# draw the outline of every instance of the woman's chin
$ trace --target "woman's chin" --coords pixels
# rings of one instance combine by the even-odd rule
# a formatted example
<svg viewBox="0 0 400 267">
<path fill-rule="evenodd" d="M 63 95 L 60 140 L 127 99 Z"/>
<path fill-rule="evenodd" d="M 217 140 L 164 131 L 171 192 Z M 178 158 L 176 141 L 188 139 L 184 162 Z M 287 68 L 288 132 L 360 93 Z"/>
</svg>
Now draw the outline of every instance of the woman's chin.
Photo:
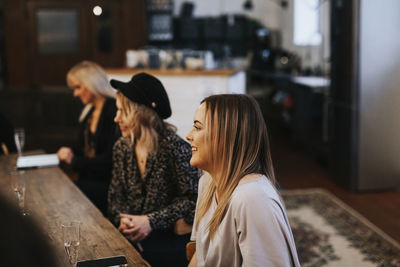
<svg viewBox="0 0 400 267">
<path fill-rule="evenodd" d="M 197 167 L 198 169 L 198 165 L 196 160 L 194 158 L 193 160 L 193 155 L 192 158 L 190 161 L 190 165 L 194 167 Z"/>
<path fill-rule="evenodd" d="M 130 138 L 130 133 L 122 132 L 121 135 L 125 138 Z"/>
</svg>

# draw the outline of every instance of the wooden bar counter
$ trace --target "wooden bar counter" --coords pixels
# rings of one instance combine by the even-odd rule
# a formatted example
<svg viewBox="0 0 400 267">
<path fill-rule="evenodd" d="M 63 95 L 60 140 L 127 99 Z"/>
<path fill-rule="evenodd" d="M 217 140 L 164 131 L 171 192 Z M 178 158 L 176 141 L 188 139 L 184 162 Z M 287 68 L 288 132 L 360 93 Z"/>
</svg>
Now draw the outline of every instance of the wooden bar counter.
<svg viewBox="0 0 400 267">
<path fill-rule="evenodd" d="M 150 266 L 140 255 L 136 250 L 86 197 L 64 173 L 59 167 L 51 167 L 49 168 L 31 169 L 25 170 L 26 190 L 25 206 L 34 220 L 42 227 L 44 232 L 48 237 L 57 255 L 58 262 L 58 266 L 70 267 L 64 248 L 62 238 L 61 223 L 76 220 L 81 221 L 81 235 L 78 260 L 87 260 L 113 256 L 124 255 L 127 259 L 129 266 Z M 12 191 L 9 171 L 12 166 L 15 166 L 17 155 L 2 156 L 0 158 L 0 189 L 4 195 L 14 201 L 16 201 Z"/>
</svg>

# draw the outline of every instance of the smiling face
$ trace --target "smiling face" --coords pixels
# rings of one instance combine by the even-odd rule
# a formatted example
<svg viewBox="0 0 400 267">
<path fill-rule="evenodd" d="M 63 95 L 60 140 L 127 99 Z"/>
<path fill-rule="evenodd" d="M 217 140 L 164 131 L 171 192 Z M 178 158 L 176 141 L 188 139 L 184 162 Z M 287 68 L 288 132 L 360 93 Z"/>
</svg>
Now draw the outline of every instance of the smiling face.
<svg viewBox="0 0 400 267">
<path fill-rule="evenodd" d="M 207 142 L 207 136 L 208 132 L 206 126 L 206 106 L 203 102 L 196 111 L 194 117 L 194 122 L 192 130 L 187 134 L 186 138 L 190 143 L 192 150 L 192 156 L 190 162 L 191 165 L 206 171 L 209 172 L 211 171 L 210 153 L 210 148 Z"/>
<path fill-rule="evenodd" d="M 69 82 L 68 80 L 68 86 L 73 89 L 73 96 L 75 97 L 79 97 L 82 103 L 85 105 L 93 102 L 95 98 L 94 94 L 89 91 L 84 84 L 75 82 L 70 80 Z"/>
<path fill-rule="evenodd" d="M 116 103 L 117 111 L 116 115 L 114 119 L 114 122 L 118 124 L 121 131 L 122 136 L 125 138 L 127 138 L 131 136 L 131 132 L 129 127 L 127 126 L 129 125 L 125 116 L 123 110 L 120 97 L 117 97 L 116 99 Z"/>
</svg>

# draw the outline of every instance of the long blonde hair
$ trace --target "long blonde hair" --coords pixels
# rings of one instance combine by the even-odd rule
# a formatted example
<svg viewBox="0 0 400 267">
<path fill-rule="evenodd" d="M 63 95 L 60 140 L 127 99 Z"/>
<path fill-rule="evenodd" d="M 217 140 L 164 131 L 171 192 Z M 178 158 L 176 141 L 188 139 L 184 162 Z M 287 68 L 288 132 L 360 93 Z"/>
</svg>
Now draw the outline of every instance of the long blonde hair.
<svg viewBox="0 0 400 267">
<path fill-rule="evenodd" d="M 82 61 L 71 68 L 66 75 L 67 83 L 71 81 L 75 83 L 82 84 L 93 94 L 96 96 L 99 96 L 115 98 L 115 91 L 109 83 L 107 75 L 103 68 L 97 64 L 93 62 L 89 61 Z"/>
<path fill-rule="evenodd" d="M 255 173 L 264 174 L 274 185 L 275 179 L 271 156 L 269 148 L 269 141 L 267 128 L 260 109 L 257 103 L 251 96 L 245 95 L 214 95 L 204 99 L 202 102 L 206 104 L 206 118 L 205 122 L 207 131 L 206 143 L 211 149 L 210 161 L 213 165 L 212 168 L 218 177 L 213 177 L 210 183 L 203 192 L 196 215 L 196 225 L 198 226 L 201 219 L 206 213 L 210 207 L 215 193 L 218 188 L 219 197 L 217 207 L 208 225 L 211 240 L 213 238 L 224 216 L 233 192 L 243 177 L 248 174 Z"/>
<path fill-rule="evenodd" d="M 150 108 L 144 105 L 138 104 L 125 97 L 119 90 L 116 94 L 117 101 L 120 101 L 122 109 L 122 114 L 126 121 L 130 123 L 127 125 L 131 131 L 131 142 L 133 146 L 134 142 L 134 138 L 139 141 L 145 146 L 147 151 L 156 153 L 158 149 L 158 133 L 164 125 L 162 119 L 158 116 L 156 112 Z"/>
</svg>

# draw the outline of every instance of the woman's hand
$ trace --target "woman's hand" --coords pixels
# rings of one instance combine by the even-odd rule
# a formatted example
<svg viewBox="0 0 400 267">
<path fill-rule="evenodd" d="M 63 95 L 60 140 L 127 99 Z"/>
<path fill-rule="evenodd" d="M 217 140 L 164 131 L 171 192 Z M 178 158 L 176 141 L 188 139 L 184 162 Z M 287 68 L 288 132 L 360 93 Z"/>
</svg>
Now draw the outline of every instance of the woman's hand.
<svg viewBox="0 0 400 267">
<path fill-rule="evenodd" d="M 142 240 L 152 231 L 148 217 L 145 215 L 138 215 L 120 214 L 121 220 L 120 218 L 120 222 L 119 231 L 125 235 L 127 239 L 128 239 L 134 243 L 140 242 Z"/>
<path fill-rule="evenodd" d="M 61 147 L 57 152 L 58 159 L 67 163 L 67 164 L 71 164 L 72 160 L 74 156 L 74 155 L 71 148 L 67 147 Z"/>
<path fill-rule="evenodd" d="M 126 217 L 120 217 L 120 224 L 118 228 L 118 229 L 121 233 L 124 230 L 129 229 L 130 223 L 131 225 L 130 219 L 129 219 Z"/>
<path fill-rule="evenodd" d="M 191 233 L 192 229 L 192 225 L 186 223 L 183 218 L 179 219 L 178 219 L 175 224 L 174 229 L 175 234 L 179 235 L 183 235 Z"/>
</svg>

